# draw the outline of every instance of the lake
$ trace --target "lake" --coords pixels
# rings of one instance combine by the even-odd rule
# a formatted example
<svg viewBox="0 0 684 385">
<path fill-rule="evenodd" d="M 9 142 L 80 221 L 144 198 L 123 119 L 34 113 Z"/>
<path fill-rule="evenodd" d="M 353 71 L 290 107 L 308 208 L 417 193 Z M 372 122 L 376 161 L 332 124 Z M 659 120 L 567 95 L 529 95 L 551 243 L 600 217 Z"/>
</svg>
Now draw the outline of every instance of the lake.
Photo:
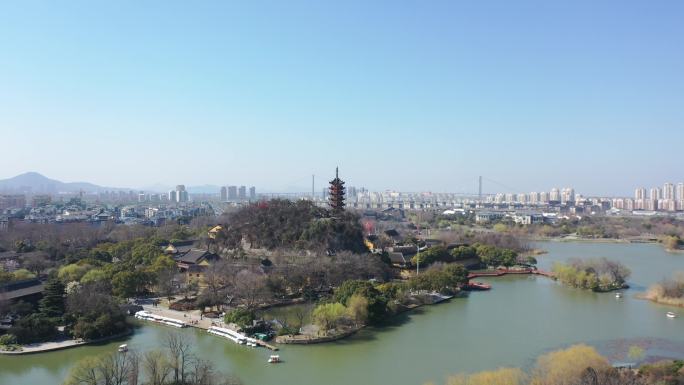
<svg viewBox="0 0 684 385">
<path fill-rule="evenodd" d="M 328 344 L 305 346 L 283 346 L 279 353 L 285 362 L 278 365 L 268 365 L 266 361 L 271 352 L 262 348 L 247 348 L 194 329 L 177 330 L 145 323 L 130 337 L 98 346 L 90 346 L 50 353 L 13 357 L 0 355 L 0 384 L 60 384 L 76 361 L 88 356 L 114 351 L 120 343 L 127 343 L 131 349 L 144 350 L 157 348 L 167 332 L 184 333 L 193 340 L 198 355 L 214 362 L 219 369 L 235 374 L 247 385 L 346 385 L 350 384 L 369 385 L 419 385 L 431 380 L 440 383 L 450 374 L 498 368 L 504 366 L 530 367 L 538 355 L 576 343 L 589 343 L 614 360 L 623 362 L 629 345 L 640 344 L 651 357 L 684 358 L 684 317 L 669 319 L 664 314 L 672 308 L 633 298 L 634 294 L 678 270 L 684 270 L 684 254 L 672 254 L 653 244 L 634 244 L 545 242 L 533 245 L 549 252 L 538 257 L 540 269 L 550 269 L 554 261 L 564 261 L 572 257 L 605 257 L 623 262 L 633 271 L 628 281 L 631 286 L 622 299 L 616 299 L 614 293 L 596 293 L 564 287 L 545 277 L 511 276 L 478 280 L 492 284 L 492 291 L 471 293 L 469 297 L 453 299 L 447 303 L 422 308 L 398 317 L 385 327 L 365 329 L 349 339 Z"/>
</svg>

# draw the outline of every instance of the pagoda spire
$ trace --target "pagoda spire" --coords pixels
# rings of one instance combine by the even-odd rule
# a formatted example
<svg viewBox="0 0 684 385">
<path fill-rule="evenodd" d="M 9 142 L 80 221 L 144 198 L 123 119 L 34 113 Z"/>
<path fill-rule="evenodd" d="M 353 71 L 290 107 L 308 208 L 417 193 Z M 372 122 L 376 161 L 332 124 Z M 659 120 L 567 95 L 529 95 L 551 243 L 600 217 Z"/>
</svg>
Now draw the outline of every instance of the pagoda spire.
<svg viewBox="0 0 684 385">
<path fill-rule="evenodd" d="M 340 168 L 336 167 L 336 175 L 334 179 L 328 183 L 330 184 L 329 191 L 329 205 L 335 215 L 344 211 L 345 203 L 345 188 L 344 183 L 346 183 L 339 178 L 339 169 Z"/>
</svg>

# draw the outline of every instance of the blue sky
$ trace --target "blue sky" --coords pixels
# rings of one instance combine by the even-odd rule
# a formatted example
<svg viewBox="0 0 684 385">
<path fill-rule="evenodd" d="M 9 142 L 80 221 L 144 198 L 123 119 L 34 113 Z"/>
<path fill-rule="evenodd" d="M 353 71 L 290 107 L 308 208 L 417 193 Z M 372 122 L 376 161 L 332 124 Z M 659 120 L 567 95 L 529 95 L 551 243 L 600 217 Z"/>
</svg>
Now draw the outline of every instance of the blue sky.
<svg viewBox="0 0 684 385">
<path fill-rule="evenodd" d="M 244 2 L 118 1 L 21 1 L 0 3 L 0 129 L 3 151 L 0 179 L 33 170 L 63 181 L 85 180 L 103 185 L 139 187 L 156 184 L 248 184 L 263 190 L 310 189 L 310 174 L 317 174 L 318 191 L 338 166 L 349 185 L 409 191 L 475 191 L 478 174 L 522 192 L 569 185 L 586 194 L 630 194 L 634 186 L 683 180 L 684 106 L 684 7 L 683 1 L 450 1 L 248 1 Z M 485 193 L 507 190 L 500 186 L 485 183 Z"/>
</svg>

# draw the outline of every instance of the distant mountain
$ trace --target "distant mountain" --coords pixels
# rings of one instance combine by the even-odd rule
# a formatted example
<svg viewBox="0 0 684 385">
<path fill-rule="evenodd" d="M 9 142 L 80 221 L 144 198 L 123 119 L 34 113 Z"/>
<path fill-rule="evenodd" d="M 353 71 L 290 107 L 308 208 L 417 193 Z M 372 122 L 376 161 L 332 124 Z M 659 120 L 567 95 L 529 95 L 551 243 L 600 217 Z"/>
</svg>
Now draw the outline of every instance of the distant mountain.
<svg viewBox="0 0 684 385">
<path fill-rule="evenodd" d="M 77 192 L 82 190 L 87 193 L 108 190 L 124 190 L 120 188 L 103 187 L 91 183 L 83 182 L 69 182 L 67 183 L 48 178 L 36 172 L 28 172 L 8 179 L 0 180 L 0 191 L 12 193 L 49 193 L 72 192 Z"/>
</svg>

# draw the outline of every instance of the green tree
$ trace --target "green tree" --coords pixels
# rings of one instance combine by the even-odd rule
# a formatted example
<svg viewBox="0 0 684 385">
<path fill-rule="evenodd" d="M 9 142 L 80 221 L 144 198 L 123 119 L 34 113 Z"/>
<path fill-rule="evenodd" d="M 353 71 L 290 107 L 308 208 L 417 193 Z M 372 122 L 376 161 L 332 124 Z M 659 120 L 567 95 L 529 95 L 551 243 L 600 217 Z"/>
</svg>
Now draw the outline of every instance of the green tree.
<svg viewBox="0 0 684 385">
<path fill-rule="evenodd" d="M 369 308 L 368 300 L 364 297 L 358 294 L 354 294 L 349 300 L 347 306 L 347 312 L 350 318 L 354 320 L 357 325 L 361 325 L 365 323 L 368 319 L 368 306 Z"/>
<path fill-rule="evenodd" d="M 150 278 L 149 274 L 142 271 L 133 270 L 135 271 L 122 271 L 115 274 L 112 279 L 112 287 L 114 294 L 122 298 L 131 298 L 137 295 L 144 293 L 148 284 L 149 284 Z"/>
<path fill-rule="evenodd" d="M 251 327 L 255 318 L 256 320 L 256 315 L 253 310 L 247 309 L 239 308 L 233 310 L 229 312 L 225 315 L 224 320 L 227 323 L 234 323 L 242 328 Z"/>
<path fill-rule="evenodd" d="M 54 318 L 61 318 L 65 312 L 65 285 L 58 279 L 51 279 L 46 283 L 42 298 L 39 303 L 39 313 L 45 317 Z"/>
<path fill-rule="evenodd" d="M 370 282 L 362 280 L 349 280 L 342 283 L 339 288 L 336 289 L 333 297 L 334 301 L 347 306 L 351 297 L 355 295 L 362 296 L 367 300 L 368 306 L 368 320 L 372 323 L 377 323 L 383 320 L 387 315 L 387 299 L 383 296 L 381 292 L 376 289 L 374 285 Z"/>
<path fill-rule="evenodd" d="M 64 282 L 79 281 L 87 272 L 91 268 L 88 265 L 70 264 L 61 267 L 58 271 L 58 277 Z"/>
<path fill-rule="evenodd" d="M 92 269 L 83 276 L 80 281 L 81 283 L 86 284 L 96 282 L 107 281 L 111 279 L 110 274 L 106 270 L 102 269 Z"/>
<path fill-rule="evenodd" d="M 57 323 L 51 318 L 46 317 L 38 313 L 21 318 L 13 327 L 9 329 L 8 333 L 16 336 L 18 342 L 23 344 L 48 341 L 54 339 L 57 334 Z"/>
<path fill-rule="evenodd" d="M 13 272 L 14 278 L 16 280 L 24 280 L 34 278 L 36 277 L 36 275 L 26 269 L 19 269 Z"/>
<path fill-rule="evenodd" d="M 322 304 L 316 307 L 312 313 L 312 317 L 316 325 L 320 326 L 324 330 L 332 330 L 338 325 L 339 321 L 347 315 L 346 307 L 340 303 L 337 302 L 333 303 Z"/>
</svg>

